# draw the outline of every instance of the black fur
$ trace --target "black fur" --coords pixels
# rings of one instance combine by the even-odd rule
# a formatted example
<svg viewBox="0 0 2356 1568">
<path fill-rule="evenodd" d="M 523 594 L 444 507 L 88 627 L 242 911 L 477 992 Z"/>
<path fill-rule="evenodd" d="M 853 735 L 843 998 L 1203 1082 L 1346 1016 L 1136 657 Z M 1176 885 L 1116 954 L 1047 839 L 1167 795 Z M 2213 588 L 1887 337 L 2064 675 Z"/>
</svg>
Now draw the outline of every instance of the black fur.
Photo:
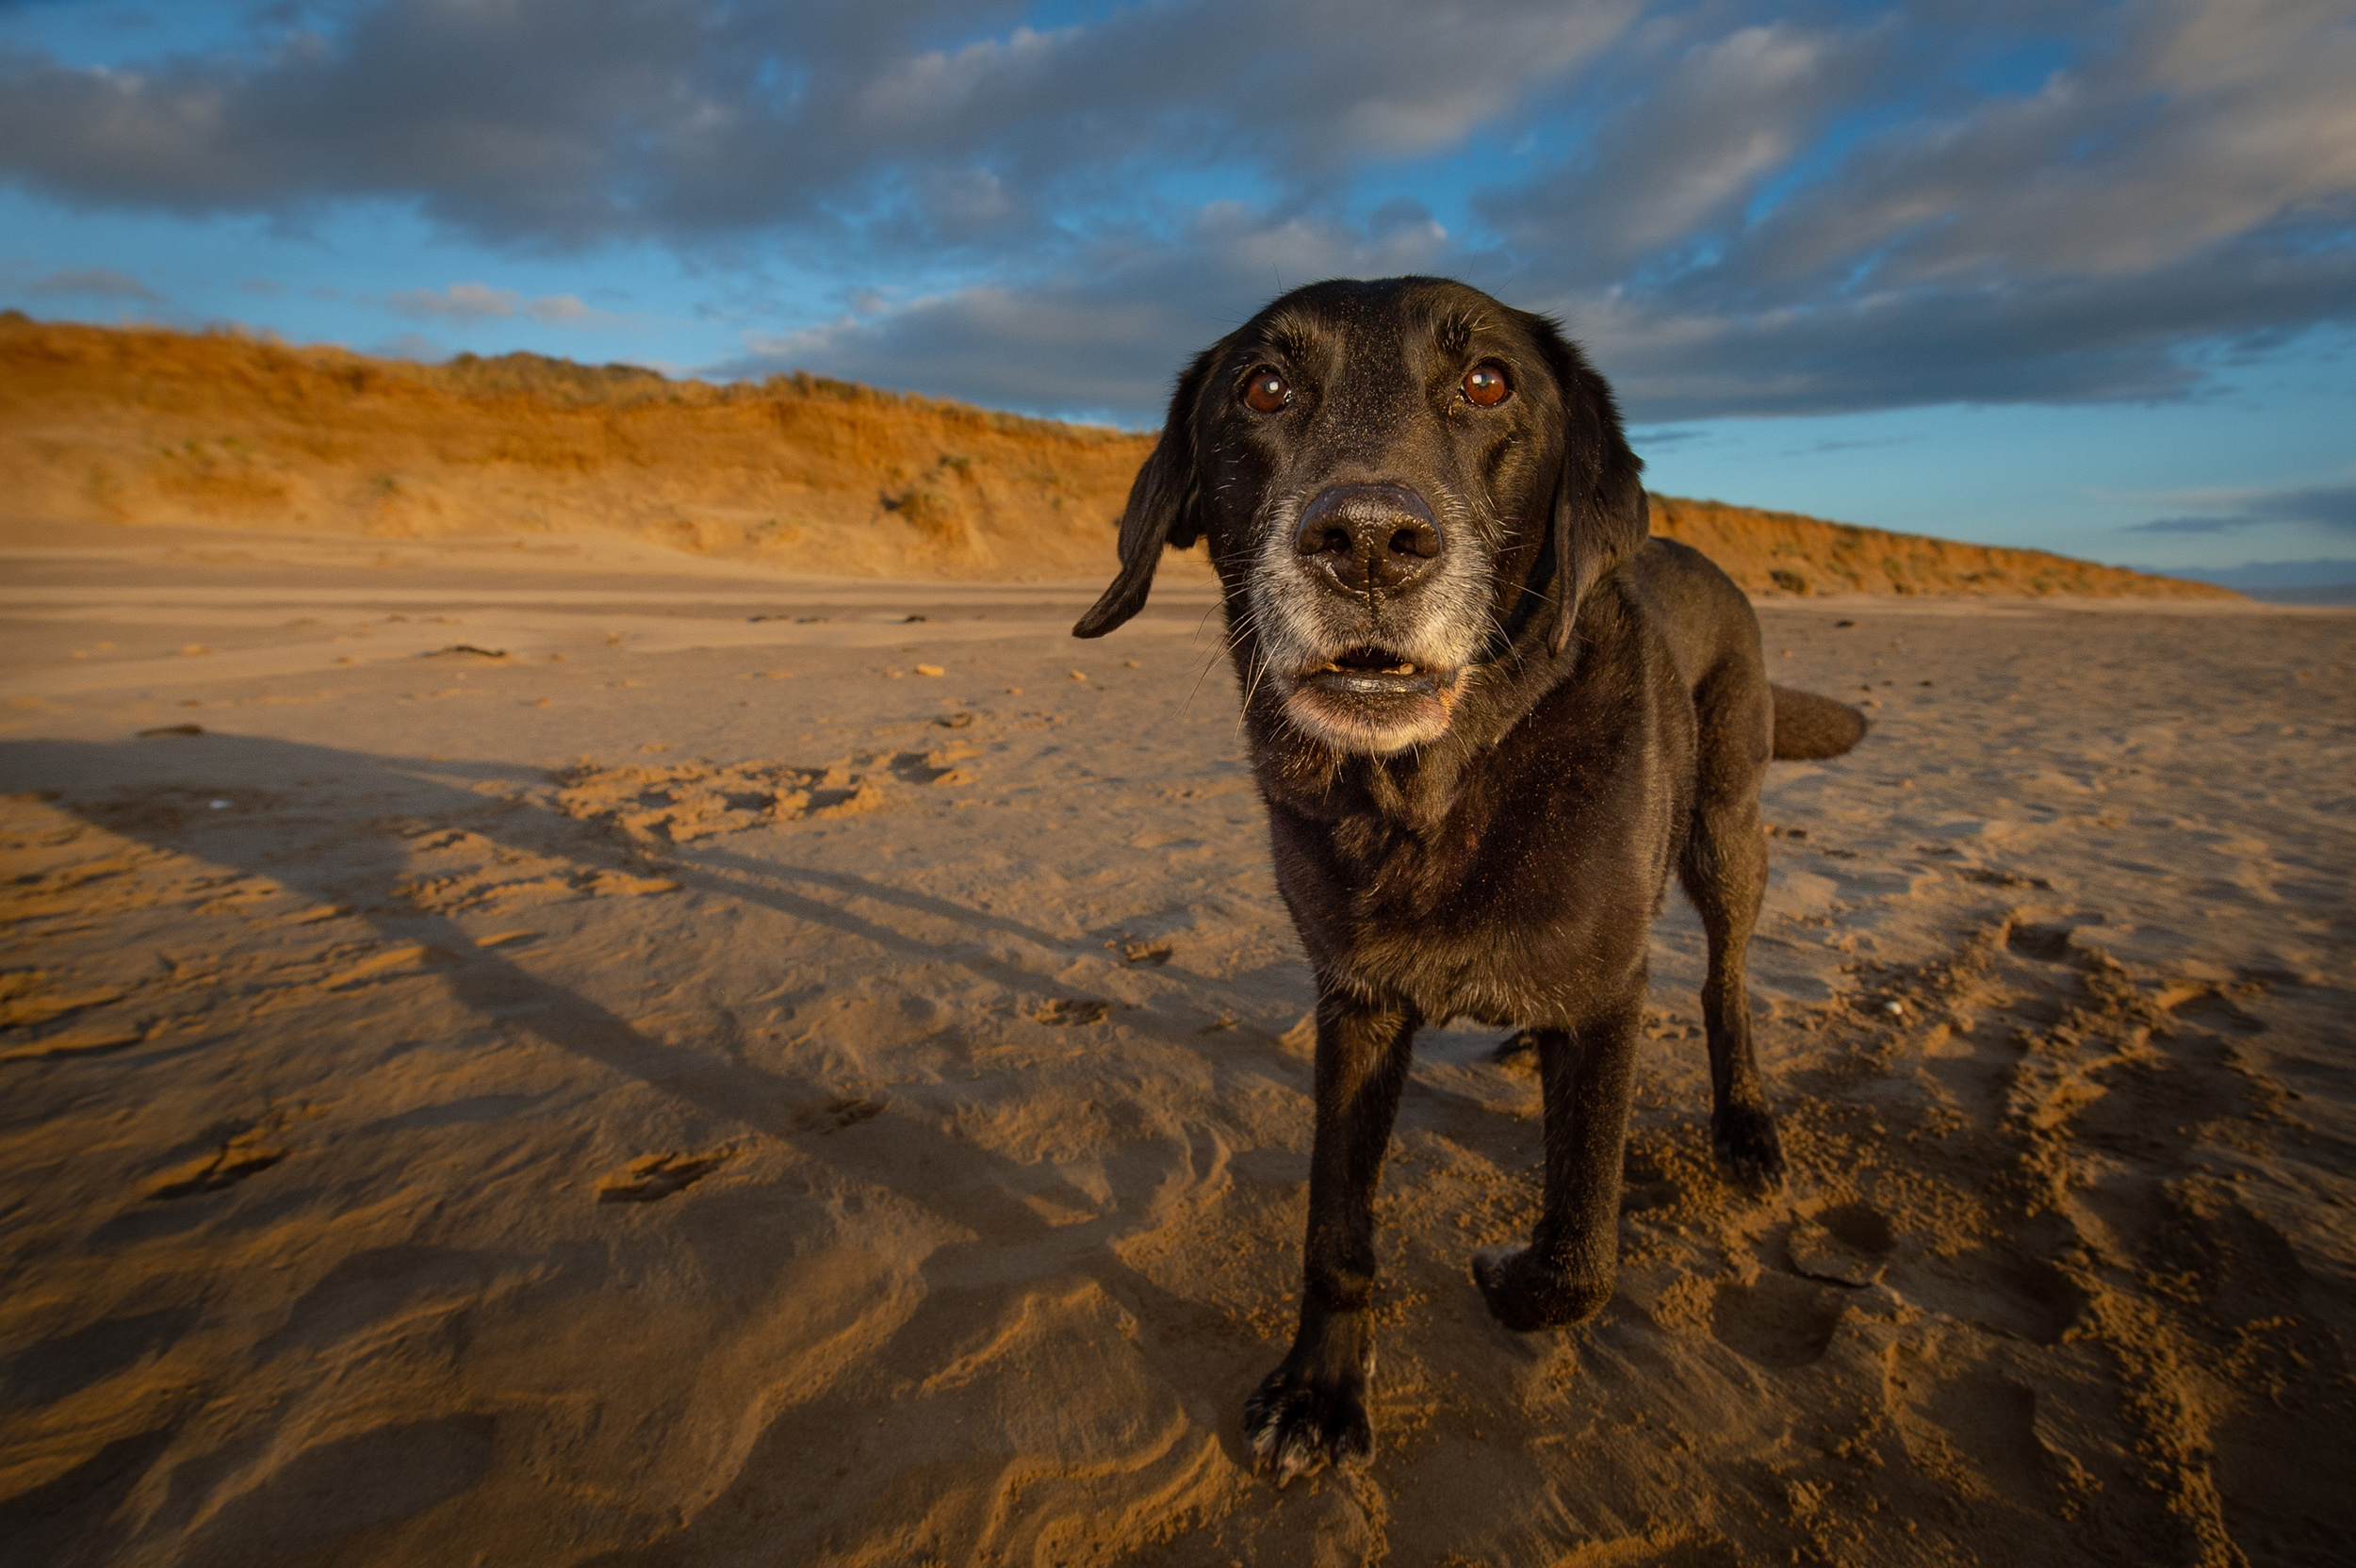
<svg viewBox="0 0 2356 1568">
<path fill-rule="evenodd" d="M 1778 760 L 1824 759 L 1845 754 L 1860 741 L 1869 727 L 1864 715 L 1853 707 L 1817 694 L 1778 686 L 1774 688 L 1774 758 Z"/>
<path fill-rule="evenodd" d="M 1646 534 L 1645 496 L 1609 387 L 1552 323 L 1442 279 L 1322 283 L 1287 295 L 1194 360 L 1180 380 L 1159 444 L 1137 478 L 1121 531 L 1121 574 L 1074 631 L 1102 636 L 1142 608 L 1161 549 L 1204 538 L 1219 571 L 1279 883 L 1317 976 L 1316 1121 L 1301 1328 L 1290 1352 L 1249 1401 L 1246 1422 L 1254 1451 L 1278 1475 L 1369 1457 L 1374 1194 L 1417 1027 L 1460 1017 L 1519 1030 L 1535 1048 L 1545 1097 L 1545 1201 L 1530 1246 L 1474 1260 L 1473 1276 L 1497 1319 L 1523 1331 L 1580 1321 L 1601 1308 L 1614 1286 L 1619 1186 L 1651 920 L 1673 874 L 1702 916 L 1710 947 L 1704 995 L 1716 1153 L 1730 1176 L 1756 1191 L 1779 1186 L 1784 1159 L 1753 1054 L 1742 966 L 1768 869 L 1758 795 L 1777 724 L 1755 617 L 1742 593 L 1696 551 Z M 1484 364 L 1503 370 L 1513 392 L 1496 407 L 1474 402 L 1464 377 Z M 1809 755 L 1833 755 L 1841 706 L 1815 698 Z M 1290 400 L 1262 413 L 1240 400 L 1266 374 L 1282 377 Z"/>
</svg>

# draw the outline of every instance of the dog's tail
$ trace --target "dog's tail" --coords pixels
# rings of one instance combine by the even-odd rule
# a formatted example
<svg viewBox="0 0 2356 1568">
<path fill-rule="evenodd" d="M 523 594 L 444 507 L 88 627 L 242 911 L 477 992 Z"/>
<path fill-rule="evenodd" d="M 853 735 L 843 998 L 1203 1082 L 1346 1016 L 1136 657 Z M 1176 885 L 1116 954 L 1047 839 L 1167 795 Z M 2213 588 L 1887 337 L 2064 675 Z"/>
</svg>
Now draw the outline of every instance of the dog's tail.
<svg viewBox="0 0 2356 1568">
<path fill-rule="evenodd" d="M 1867 731 L 1870 723 L 1859 710 L 1831 698 L 1776 685 L 1771 686 L 1775 716 L 1772 756 L 1776 760 L 1816 760 L 1841 756 L 1854 747 Z"/>
</svg>

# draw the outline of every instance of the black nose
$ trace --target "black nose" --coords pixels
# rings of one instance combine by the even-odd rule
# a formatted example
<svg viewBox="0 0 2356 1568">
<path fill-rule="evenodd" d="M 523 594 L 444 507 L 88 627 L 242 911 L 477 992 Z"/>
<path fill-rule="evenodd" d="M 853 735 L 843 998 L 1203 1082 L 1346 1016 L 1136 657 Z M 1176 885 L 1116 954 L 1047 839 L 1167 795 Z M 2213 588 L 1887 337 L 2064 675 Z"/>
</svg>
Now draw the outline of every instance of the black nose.
<svg viewBox="0 0 2356 1568">
<path fill-rule="evenodd" d="M 1396 484 L 1351 484 L 1330 487 L 1317 496 L 1302 512 L 1296 538 L 1296 550 L 1316 562 L 1333 585 L 1351 595 L 1400 591 L 1426 574 L 1444 550 L 1445 542 L 1428 503 L 1412 488 Z"/>
</svg>

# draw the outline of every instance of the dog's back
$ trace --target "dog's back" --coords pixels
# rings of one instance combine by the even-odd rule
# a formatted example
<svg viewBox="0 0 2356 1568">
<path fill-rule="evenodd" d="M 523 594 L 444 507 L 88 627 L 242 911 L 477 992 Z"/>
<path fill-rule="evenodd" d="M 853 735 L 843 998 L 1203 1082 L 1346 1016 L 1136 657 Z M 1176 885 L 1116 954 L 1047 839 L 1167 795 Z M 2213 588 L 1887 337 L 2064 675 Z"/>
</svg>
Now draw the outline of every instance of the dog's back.
<svg viewBox="0 0 2356 1568">
<path fill-rule="evenodd" d="M 1758 619 L 1742 591 L 1712 562 L 1693 547 L 1654 535 L 1630 559 L 1619 573 L 1651 613 L 1676 656 L 1707 728 L 1713 721 L 1722 727 L 1734 715 L 1736 704 L 1753 700 L 1755 690 L 1764 690 L 1772 700 L 1771 755 L 1776 760 L 1824 760 L 1847 753 L 1862 739 L 1870 725 L 1860 710 L 1829 697 L 1767 683 Z"/>
</svg>

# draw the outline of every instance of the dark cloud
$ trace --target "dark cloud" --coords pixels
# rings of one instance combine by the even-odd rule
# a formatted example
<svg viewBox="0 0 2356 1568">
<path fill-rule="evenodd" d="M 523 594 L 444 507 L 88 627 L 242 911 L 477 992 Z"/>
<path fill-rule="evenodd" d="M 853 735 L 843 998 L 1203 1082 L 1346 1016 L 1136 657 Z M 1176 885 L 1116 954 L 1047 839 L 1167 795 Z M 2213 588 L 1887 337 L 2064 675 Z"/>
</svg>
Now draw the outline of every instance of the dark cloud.
<svg viewBox="0 0 2356 1568">
<path fill-rule="evenodd" d="M 0 169 L 63 200 L 201 212 L 282 212 L 360 196 L 413 201 L 451 228 L 494 241 L 569 245 L 622 235 L 690 237 L 794 224 L 934 244 L 1032 232 L 1052 221 L 1042 203 L 1088 202 L 1119 188 L 1137 158 L 1160 170 L 1250 158 L 1287 178 L 1334 172 L 1361 157 L 1417 155 L 1454 145 L 1541 84 L 1608 44 L 1636 12 L 1636 1 L 1317 0 L 1290 6 L 1223 0 L 1130 8 L 1090 24 L 1035 31 L 1006 3 L 870 5 L 690 0 L 380 0 L 335 32 L 285 31 L 245 55 L 172 59 L 140 71 L 82 70 L 22 51 L 0 57 Z"/>
<path fill-rule="evenodd" d="M 2251 525 L 2259 519 L 2246 516 L 2188 515 L 2155 519 L 2128 527 L 2123 531 L 2140 532 L 2199 534 L 2233 531 Z"/>
<path fill-rule="evenodd" d="M 675 147 L 699 110 L 696 74 L 713 19 L 687 0 L 584 0 L 476 7 L 452 0 L 407 0 L 361 9 L 340 34 L 287 31 L 261 55 L 170 58 L 142 70 L 86 70 L 22 53 L 0 59 L 0 163 L 30 186 L 75 203 L 163 208 L 190 214 L 297 211 L 342 199 L 412 198 L 439 220 L 470 232 L 560 242 L 625 227 L 635 190 L 651 172 L 633 167 L 632 146 Z"/>
<path fill-rule="evenodd" d="M 406 359 L 425 363 L 437 363 L 450 357 L 450 351 L 422 335 L 413 332 L 405 332 L 392 338 L 371 345 L 367 351 L 379 357 Z"/>
<path fill-rule="evenodd" d="M 1750 289 L 1815 288 L 1838 278 L 1854 291 L 1999 282 L 2022 275 L 2132 278 L 2242 236 L 2319 220 L 2343 230 L 2356 211 L 2356 103 L 2346 88 L 2356 62 L 2356 22 L 2304 0 L 2149 0 L 2114 8 L 2095 45 L 2033 91 L 1989 98 L 1959 110 L 1915 116 L 1863 140 L 1832 178 L 1813 182 L 1737 236 L 1724 264 Z"/>
<path fill-rule="evenodd" d="M 2303 561 L 2278 563 L 2250 563 L 2239 569 L 2228 569 L 2216 575 L 2217 580 L 2228 580 L 2226 585 L 2264 590 L 2270 588 L 2317 588 L 2356 586 L 2356 560 L 2342 558 L 2320 558 Z"/>
<path fill-rule="evenodd" d="M 1526 181 L 1479 193 L 1474 207 L 1511 248 L 1544 259 L 1531 270 L 1553 287 L 1614 284 L 1645 268 L 1682 270 L 1694 248 L 1721 245 L 1725 231 L 1740 225 L 1746 204 L 1871 89 L 1892 63 L 1893 25 L 1883 20 L 1857 31 L 1811 29 L 1778 21 L 1656 47 L 1622 68 L 1636 79 L 1576 155 Z"/>
<path fill-rule="evenodd" d="M 620 318 L 593 308 L 574 295 L 550 295 L 525 300 L 516 290 L 497 288 L 479 282 L 461 282 L 436 289 L 394 290 L 384 297 L 384 307 L 399 315 L 419 320 L 438 320 L 466 325 L 526 316 L 544 324 L 583 326 L 612 324 Z"/>
<path fill-rule="evenodd" d="M 1792 449 L 1779 454 L 1786 457 L 1813 455 L 1844 450 L 1873 449 L 1918 443 L 1922 438 L 1918 434 L 1875 438 L 1817 440 L 1806 447 Z"/>
<path fill-rule="evenodd" d="M 2356 320 L 2356 247 L 2297 249 L 2255 235 L 2231 240 L 2139 273 L 2109 277 L 2027 273 L 1963 285 L 1787 299 L 1773 308 L 1729 309 L 1698 287 L 1574 301 L 1561 308 L 1643 418 L 1669 420 L 1739 414 L 1832 414 L 1930 403 L 2061 403 L 2178 398 L 2191 392 L 2204 373 L 2184 351 L 2193 345 L 2276 332 L 2282 325 Z"/>
<path fill-rule="evenodd" d="M 2356 585 L 2356 558 L 2319 558 L 2295 561 L 2251 562 L 2233 567 L 2214 568 L 2175 566 L 2130 568 L 2206 581 L 2246 592 L 2314 590 Z"/>
<path fill-rule="evenodd" d="M 520 297 L 515 290 L 498 289 L 478 282 L 451 284 L 441 289 L 397 290 L 385 296 L 384 306 L 397 314 L 418 319 L 442 319 L 464 323 L 515 317 L 519 312 Z"/>
<path fill-rule="evenodd" d="M 360 0 L 255 22 L 246 47 L 100 70 L 0 51 L 0 176 L 71 204 L 290 218 L 367 200 L 408 204 L 471 240 L 543 251 L 646 238 L 670 246 L 712 279 L 706 307 L 755 334 L 728 373 L 798 366 L 998 404 L 1151 421 L 1180 359 L 1284 286 L 1335 273 L 1443 270 L 1567 319 L 1647 422 L 1965 402 L 2065 402 L 2189 396 L 2221 347 L 2270 345 L 2356 312 L 2356 21 L 2317 0 L 1935 0 L 1880 12 L 1748 0 L 1685 9 L 1625 0 L 1164 0 L 1058 26 L 1030 26 L 1014 0 Z M 419 319 L 480 321 L 568 307 L 456 286 L 395 293 L 383 302 Z M 761 336 L 756 323 L 810 308 L 761 281 L 772 260 L 859 307 L 830 325 Z M 1448 236 L 1414 193 L 1444 163 L 1476 227 Z M 2029 56 L 2058 62 L 1994 90 Z M 1251 190 L 1250 202 L 1203 201 L 1203 189 Z"/>
<path fill-rule="evenodd" d="M 2217 533 L 2279 523 L 2302 524 L 2335 532 L 2356 535 L 2356 484 L 2263 491 L 2233 497 L 2230 512 L 2160 518 L 2129 527 L 2125 531 L 2162 533 Z"/>
<path fill-rule="evenodd" d="M 1281 288 L 1333 275 L 1377 275 L 1429 270 L 1444 258 L 1447 237 L 1436 223 L 1400 208 L 1373 238 L 1346 224 L 1270 218 L 1234 204 L 1207 208 L 1173 243 L 1139 231 L 1103 237 L 1085 248 L 1067 275 L 1022 286 L 976 286 L 756 343 L 752 353 L 712 370 L 730 377 L 805 369 L 1042 414 L 1115 419 L 1133 426 L 1158 422 L 1172 380 L 1183 359 L 1236 326 Z"/>
<path fill-rule="evenodd" d="M 2305 523 L 2337 531 L 2356 533 L 2356 485 L 2282 490 L 2267 493 L 2251 502 L 2249 510 L 2268 520 Z"/>
<path fill-rule="evenodd" d="M 114 269 L 100 267 L 55 270 L 20 285 L 21 292 L 28 296 L 44 298 L 72 297 L 122 300 L 160 303 L 165 297 L 137 278 Z"/>
<path fill-rule="evenodd" d="M 1631 99 L 1597 129 L 1592 163 L 1483 195 L 1483 211 L 1521 243 L 1512 286 L 1560 311 L 1588 336 L 1644 417 L 1669 419 L 1732 414 L 1833 413 L 1935 402 L 2062 402 L 2182 396 L 2203 377 L 2185 351 L 2197 345 L 2283 336 L 2356 315 L 2356 24 L 2299 0 L 2162 0 L 2107 8 L 2078 44 L 2079 62 L 2022 92 L 1955 99 L 1898 112 L 1924 86 L 1912 50 L 1881 20 L 1852 30 L 1753 27 L 1691 45 L 1665 65 L 1656 92 Z M 1808 170 L 1816 131 L 1837 114 L 1890 118 L 1826 167 Z M 1590 226 L 1647 236 L 1649 251 L 1580 236 Z M 1648 137 L 1661 123 L 1675 156 L 1655 157 Z"/>
</svg>

